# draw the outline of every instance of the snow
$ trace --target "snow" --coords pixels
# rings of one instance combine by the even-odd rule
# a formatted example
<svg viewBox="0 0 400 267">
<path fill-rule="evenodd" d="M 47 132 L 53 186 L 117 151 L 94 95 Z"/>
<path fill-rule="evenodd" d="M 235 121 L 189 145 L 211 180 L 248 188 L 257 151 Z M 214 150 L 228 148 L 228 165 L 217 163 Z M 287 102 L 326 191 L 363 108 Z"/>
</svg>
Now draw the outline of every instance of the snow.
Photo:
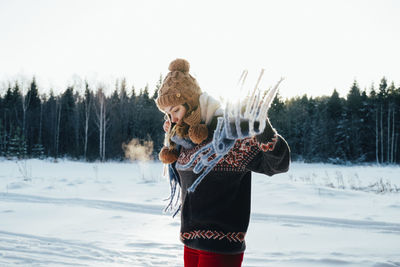
<svg viewBox="0 0 400 267">
<path fill-rule="evenodd" d="M 16 161 L 0 159 L 0 266 L 183 266 L 182 245 L 179 240 L 179 219 L 162 212 L 169 194 L 169 182 L 162 177 L 163 165 L 157 162 L 135 163 L 88 163 L 60 160 L 56 163 L 49 160 L 36 160 Z M 253 179 L 252 212 L 249 230 L 246 237 L 247 245 L 243 266 L 400 266 L 400 189 L 400 168 L 396 166 L 342 166 L 323 164 L 292 163 L 290 172 L 271 177 L 255 174 Z"/>
</svg>

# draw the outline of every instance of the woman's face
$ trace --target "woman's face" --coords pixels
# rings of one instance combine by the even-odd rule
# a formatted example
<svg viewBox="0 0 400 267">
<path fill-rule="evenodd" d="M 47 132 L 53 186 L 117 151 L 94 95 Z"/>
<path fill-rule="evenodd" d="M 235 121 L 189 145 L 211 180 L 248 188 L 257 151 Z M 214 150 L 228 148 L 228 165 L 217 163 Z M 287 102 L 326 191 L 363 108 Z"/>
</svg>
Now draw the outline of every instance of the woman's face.
<svg viewBox="0 0 400 267">
<path fill-rule="evenodd" d="M 186 108 L 182 105 L 178 105 L 176 106 L 167 106 L 169 107 L 165 108 L 165 112 L 170 116 L 172 124 L 173 123 L 177 123 L 179 126 L 182 122 L 186 112 Z"/>
</svg>

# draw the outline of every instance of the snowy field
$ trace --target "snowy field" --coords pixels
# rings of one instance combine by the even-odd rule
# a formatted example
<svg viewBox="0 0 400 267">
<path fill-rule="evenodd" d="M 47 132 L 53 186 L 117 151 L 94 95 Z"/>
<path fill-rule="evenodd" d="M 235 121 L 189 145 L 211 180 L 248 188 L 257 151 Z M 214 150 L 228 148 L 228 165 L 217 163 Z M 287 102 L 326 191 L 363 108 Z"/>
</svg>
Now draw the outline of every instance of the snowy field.
<svg viewBox="0 0 400 267">
<path fill-rule="evenodd" d="M 62 161 L 55 163 L 45 160 L 11 161 L 0 158 L 0 266 L 183 266 L 182 245 L 179 240 L 179 219 L 162 213 L 169 190 L 168 181 L 160 175 L 164 166 L 159 163 L 89 163 Z M 253 180 L 252 213 L 247 239 L 247 248 L 242 266 L 400 266 L 400 168 L 391 166 L 336 166 L 332 165 L 292 163 L 290 172 L 270 177 L 255 174 Z"/>
</svg>

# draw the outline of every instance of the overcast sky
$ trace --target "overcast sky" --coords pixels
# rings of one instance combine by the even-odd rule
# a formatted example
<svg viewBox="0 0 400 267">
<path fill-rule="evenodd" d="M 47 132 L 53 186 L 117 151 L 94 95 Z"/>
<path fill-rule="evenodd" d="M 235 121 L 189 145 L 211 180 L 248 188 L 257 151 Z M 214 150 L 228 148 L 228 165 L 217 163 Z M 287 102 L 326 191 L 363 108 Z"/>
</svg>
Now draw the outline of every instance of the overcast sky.
<svg viewBox="0 0 400 267">
<path fill-rule="evenodd" d="M 138 89 L 148 84 L 153 89 L 161 73 L 165 76 L 170 61 L 179 57 L 186 58 L 191 63 L 191 72 L 197 79 L 203 90 L 217 96 L 229 94 L 243 70 L 248 69 L 251 75 L 248 84 L 253 84 L 261 68 L 265 68 L 265 87 L 271 85 L 282 76 L 286 78 L 279 89 L 282 96 L 289 97 L 305 94 L 315 96 L 330 95 L 335 87 L 344 97 L 355 78 L 362 88 L 369 87 L 374 82 L 377 86 L 383 75 L 400 86 L 400 1 L 393 0 L 359 1 L 350 0 L 254 1 L 250 0 L 236 1 L 187 1 L 149 0 L 143 1 L 101 0 L 0 0 L 0 80 L 4 82 L 21 77 L 29 79 L 35 74 L 42 92 L 46 92 L 52 87 L 57 93 L 65 89 L 77 76 L 110 84 L 117 78 L 126 77 L 129 85 L 133 85 Z"/>
</svg>

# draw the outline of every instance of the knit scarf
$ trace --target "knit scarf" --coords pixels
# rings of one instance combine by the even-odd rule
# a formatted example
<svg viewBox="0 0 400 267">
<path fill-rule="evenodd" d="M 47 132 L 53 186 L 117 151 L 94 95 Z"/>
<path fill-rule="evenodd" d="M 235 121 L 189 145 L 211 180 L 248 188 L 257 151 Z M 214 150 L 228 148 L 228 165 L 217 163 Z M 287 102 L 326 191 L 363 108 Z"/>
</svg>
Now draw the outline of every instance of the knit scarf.
<svg viewBox="0 0 400 267">
<path fill-rule="evenodd" d="M 184 122 L 189 125 L 199 124 L 199 122 L 203 122 L 207 125 L 210 124 L 214 116 L 223 116 L 223 110 L 218 100 L 204 92 L 200 95 L 199 100 L 199 107 L 196 109 L 184 119 Z M 170 183 L 170 195 L 167 199 L 165 199 L 169 201 L 164 211 L 173 213 L 173 218 L 180 211 L 181 205 L 179 204 L 180 190 L 180 182 L 178 174 L 175 168 L 176 161 L 175 163 L 168 164 L 168 175 Z M 180 150 L 180 145 L 188 149 L 190 140 L 186 140 L 186 138 L 177 136 L 170 139 L 177 144 L 176 149 Z"/>
</svg>

